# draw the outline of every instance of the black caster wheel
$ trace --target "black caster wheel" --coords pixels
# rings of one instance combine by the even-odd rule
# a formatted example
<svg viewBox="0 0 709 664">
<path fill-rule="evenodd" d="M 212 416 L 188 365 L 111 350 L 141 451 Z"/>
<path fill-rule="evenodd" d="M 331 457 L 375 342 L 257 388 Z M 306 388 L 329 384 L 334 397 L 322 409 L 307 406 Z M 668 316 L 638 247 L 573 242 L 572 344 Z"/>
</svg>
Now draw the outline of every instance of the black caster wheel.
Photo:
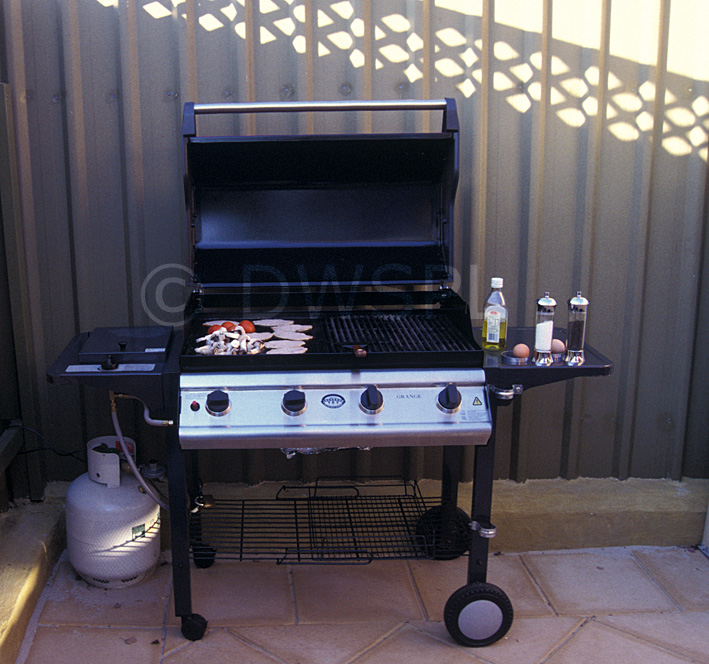
<svg viewBox="0 0 709 664">
<path fill-rule="evenodd" d="M 444 620 L 450 635 L 459 643 L 468 647 L 482 647 L 490 645 L 501 639 L 508 631 L 513 621 L 514 615 L 513 607 L 506 593 L 495 585 L 483 582 L 470 584 L 461 588 L 451 595 L 444 609 Z"/>
<path fill-rule="evenodd" d="M 181 631 L 184 637 L 192 641 L 198 641 L 204 636 L 207 625 L 207 620 L 199 614 L 192 613 L 190 616 L 182 617 Z"/>
<path fill-rule="evenodd" d="M 418 521 L 416 531 L 418 541 L 423 543 L 427 557 L 439 560 L 449 560 L 459 557 L 468 551 L 471 539 L 470 518 L 464 510 L 453 505 L 443 504 L 429 509 Z"/>
</svg>

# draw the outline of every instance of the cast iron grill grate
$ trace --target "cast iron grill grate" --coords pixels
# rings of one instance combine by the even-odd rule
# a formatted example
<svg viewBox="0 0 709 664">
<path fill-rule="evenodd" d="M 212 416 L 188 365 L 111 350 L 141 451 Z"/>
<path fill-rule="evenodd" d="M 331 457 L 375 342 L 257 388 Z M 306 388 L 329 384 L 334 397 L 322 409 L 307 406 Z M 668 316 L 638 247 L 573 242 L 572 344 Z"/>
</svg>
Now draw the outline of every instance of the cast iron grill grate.
<svg viewBox="0 0 709 664">
<path fill-rule="evenodd" d="M 433 316 L 425 313 L 397 314 L 392 313 L 382 314 L 363 313 L 361 314 L 344 314 L 327 318 L 324 325 L 325 341 L 332 351 L 345 350 L 354 345 L 366 347 L 367 351 L 380 352 L 434 352 L 475 350 L 471 341 L 463 334 L 444 316 Z"/>
</svg>

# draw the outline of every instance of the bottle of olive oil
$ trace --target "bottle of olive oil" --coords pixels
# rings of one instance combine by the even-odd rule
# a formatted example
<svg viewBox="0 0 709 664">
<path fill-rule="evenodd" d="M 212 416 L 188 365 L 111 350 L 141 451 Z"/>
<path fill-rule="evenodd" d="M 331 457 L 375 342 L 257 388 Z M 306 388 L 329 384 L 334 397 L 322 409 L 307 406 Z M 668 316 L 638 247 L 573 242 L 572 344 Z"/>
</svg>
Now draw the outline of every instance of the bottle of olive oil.
<svg viewBox="0 0 709 664">
<path fill-rule="evenodd" d="M 482 334 L 482 343 L 483 349 L 497 351 L 505 349 L 507 326 L 507 310 L 504 297 L 502 292 L 503 282 L 502 278 L 496 277 L 491 279 L 491 291 L 484 304 L 484 312 Z"/>
</svg>

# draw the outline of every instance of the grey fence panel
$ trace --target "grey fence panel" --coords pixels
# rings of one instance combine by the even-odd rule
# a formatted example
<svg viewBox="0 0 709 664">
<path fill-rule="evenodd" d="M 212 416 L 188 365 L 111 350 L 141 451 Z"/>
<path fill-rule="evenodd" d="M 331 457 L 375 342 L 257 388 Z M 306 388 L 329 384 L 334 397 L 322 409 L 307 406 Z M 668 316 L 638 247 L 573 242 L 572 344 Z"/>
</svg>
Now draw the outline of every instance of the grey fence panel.
<svg viewBox="0 0 709 664">
<path fill-rule="evenodd" d="M 46 386 L 44 370 L 74 333 L 105 325 L 176 323 L 189 279 L 183 204 L 180 125 L 182 102 L 455 97 L 461 121 L 461 154 L 454 255 L 455 289 L 467 298 L 476 324 L 491 276 L 504 276 L 512 325 L 533 325 L 535 299 L 548 289 L 559 302 L 558 325 L 564 326 L 566 300 L 579 288 L 590 298 L 588 341 L 616 362 L 613 376 L 536 389 L 500 413 L 496 474 L 500 477 L 657 476 L 706 475 L 708 453 L 702 439 L 702 354 L 694 355 L 694 344 L 704 341 L 699 276 L 706 255 L 705 214 L 709 104 L 709 54 L 701 28 L 709 19 L 709 9 L 703 0 L 594 0 L 578 4 L 555 0 L 329 0 L 184 0 L 9 0 L 3 4 L 5 65 L 12 91 L 20 173 L 24 261 L 9 264 L 27 284 L 25 310 L 22 403 L 34 422 L 69 450 L 110 429 L 104 394 Z M 206 454 L 205 475 L 222 479 L 309 478 L 329 471 L 436 475 L 440 461 L 440 449 L 345 452 L 286 460 L 279 452 Z M 410 131 L 436 131 L 440 120 L 435 113 L 368 113 L 200 117 L 200 130 L 208 133 Z M 146 440 L 150 454 L 160 454 L 160 432 L 145 431 L 134 412 L 125 425 Z M 66 478 L 78 472 L 74 461 L 51 459 L 50 476 Z"/>
</svg>

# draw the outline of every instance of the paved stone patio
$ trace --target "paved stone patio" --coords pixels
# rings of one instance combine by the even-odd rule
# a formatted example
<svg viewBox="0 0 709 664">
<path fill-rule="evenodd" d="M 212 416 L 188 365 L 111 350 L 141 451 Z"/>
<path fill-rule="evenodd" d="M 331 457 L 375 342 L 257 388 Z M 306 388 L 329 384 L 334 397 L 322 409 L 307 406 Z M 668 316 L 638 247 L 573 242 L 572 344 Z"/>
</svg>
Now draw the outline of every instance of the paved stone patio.
<svg viewBox="0 0 709 664">
<path fill-rule="evenodd" d="M 389 561 L 360 566 L 278 565 L 271 563 L 234 563 L 218 561 L 208 569 L 193 569 L 193 607 L 210 621 L 203 640 L 191 643 L 183 638 L 172 608 L 170 564 L 162 563 L 149 580 L 130 588 L 115 590 L 96 589 L 77 577 L 64 554 L 40 598 L 16 664 L 74 664 L 78 662 L 174 664 L 189 662 L 256 664 L 410 664 L 418 663 L 565 664 L 656 664 L 709 663 L 709 560 L 699 550 L 674 547 L 624 547 L 491 555 L 488 579 L 508 592 L 515 609 L 515 620 L 505 639 L 484 649 L 467 649 L 453 642 L 442 623 L 444 602 L 465 581 L 467 558 L 450 561 Z"/>
</svg>

